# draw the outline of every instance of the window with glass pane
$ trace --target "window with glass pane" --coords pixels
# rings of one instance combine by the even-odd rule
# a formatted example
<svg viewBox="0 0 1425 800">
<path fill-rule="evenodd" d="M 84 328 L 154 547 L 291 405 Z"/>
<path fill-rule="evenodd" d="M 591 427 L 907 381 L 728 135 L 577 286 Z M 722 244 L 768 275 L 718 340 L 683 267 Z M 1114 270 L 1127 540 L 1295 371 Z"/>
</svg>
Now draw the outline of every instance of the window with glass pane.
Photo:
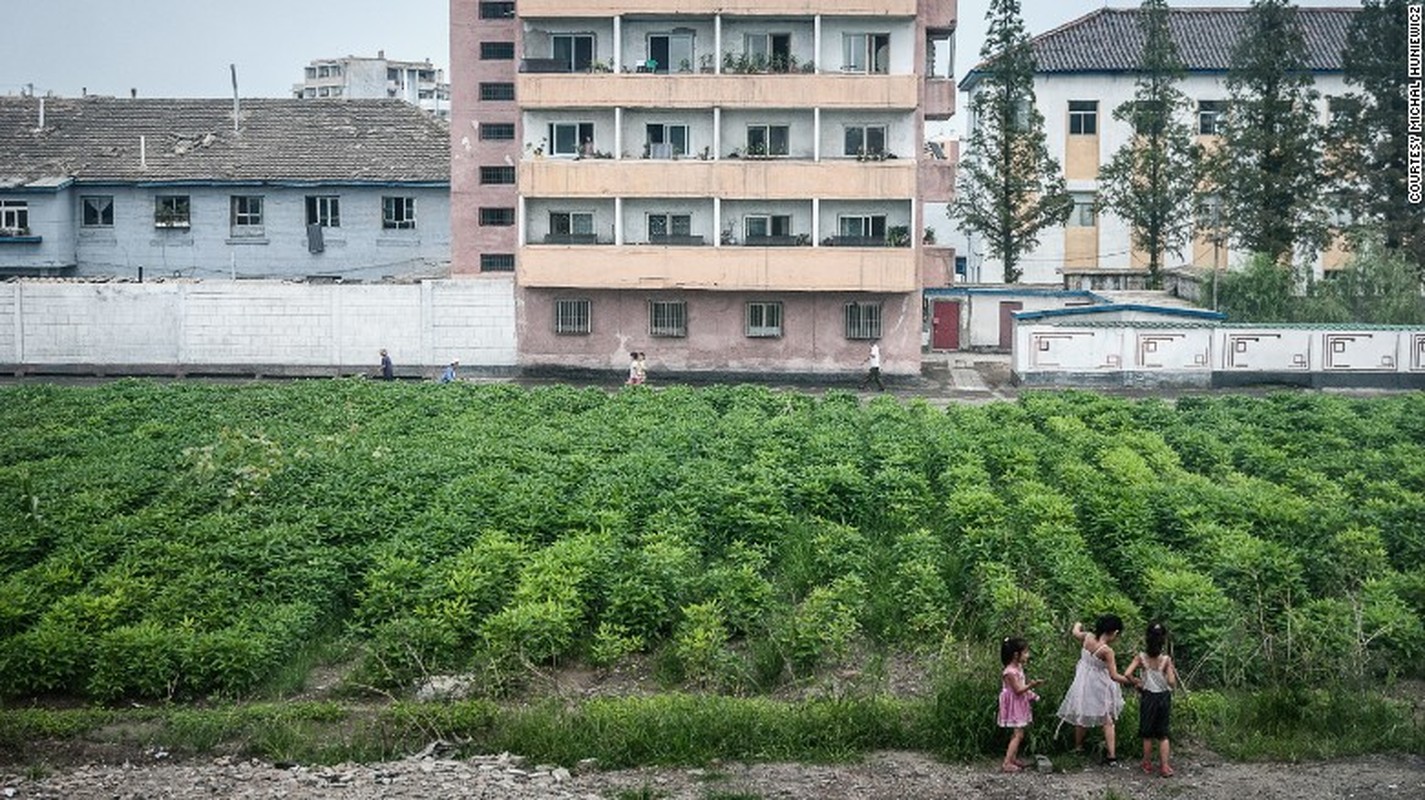
<svg viewBox="0 0 1425 800">
<path fill-rule="evenodd" d="M 1072 196 L 1074 204 L 1070 217 L 1067 223 L 1067 227 L 1093 227 L 1097 225 L 1095 195 L 1091 193 L 1074 192 Z"/>
<path fill-rule="evenodd" d="M 415 197 L 382 197 L 383 215 L 383 229 L 412 229 L 416 228 L 415 209 Z"/>
<path fill-rule="evenodd" d="M 190 196 L 156 196 L 155 201 L 155 227 L 177 227 L 188 228 L 190 223 Z"/>
<path fill-rule="evenodd" d="M 112 227 L 114 223 L 113 218 L 113 196 L 84 196 L 81 198 L 82 204 L 82 218 L 81 223 L 83 227 Z"/>
<path fill-rule="evenodd" d="M 28 232 L 29 227 L 28 218 L 28 202 L 20 200 L 0 200 L 0 229 L 12 232 L 18 232 L 23 235 Z"/>
<path fill-rule="evenodd" d="M 1097 135 L 1097 117 L 1098 101 L 1074 101 L 1070 100 L 1068 104 L 1069 120 L 1069 134 L 1074 135 Z"/>
<path fill-rule="evenodd" d="M 646 125 L 646 143 L 648 147 L 648 158 L 664 159 L 687 154 L 689 137 L 687 124 L 666 124 L 656 123 Z"/>
<path fill-rule="evenodd" d="M 648 58 L 652 61 L 655 72 L 664 73 L 675 71 L 690 71 L 694 63 L 694 36 L 692 32 L 677 31 L 670 33 L 651 34 L 648 39 Z"/>
<path fill-rule="evenodd" d="M 838 229 L 841 236 L 846 237 L 869 238 L 884 238 L 886 231 L 886 217 L 882 215 L 850 215 L 839 217 Z"/>
<path fill-rule="evenodd" d="M 881 335 L 881 303 L 852 302 L 845 305 L 845 338 L 855 340 L 878 339 Z"/>
<path fill-rule="evenodd" d="M 848 156 L 869 155 L 876 155 L 885 153 L 886 131 L 885 126 L 847 126 L 845 130 L 845 147 L 844 154 Z"/>
<path fill-rule="evenodd" d="M 663 301 L 655 300 L 649 302 L 649 332 L 651 336 L 665 337 L 686 337 L 686 304 L 682 301 Z"/>
<path fill-rule="evenodd" d="M 746 337 L 780 337 L 782 333 L 782 302 L 749 302 L 746 306 Z"/>
<path fill-rule="evenodd" d="M 515 125 L 512 123 L 485 123 L 480 126 L 479 139 L 487 141 L 514 140 L 515 136 Z"/>
<path fill-rule="evenodd" d="M 1212 100 L 1203 100 L 1198 102 L 1198 135 L 1217 135 L 1221 133 L 1221 127 L 1226 109 L 1226 101 Z"/>
<path fill-rule="evenodd" d="M 340 227 L 339 196 L 306 196 L 306 224 L 311 225 L 316 225 L 333 228 Z"/>
<path fill-rule="evenodd" d="M 550 155 L 579 155 L 581 144 L 587 142 L 592 145 L 594 134 L 594 123 L 552 123 L 548 126 L 549 134 L 548 139 L 550 146 Z"/>
<path fill-rule="evenodd" d="M 550 212 L 550 233 L 557 235 L 593 235 L 593 214 L 589 212 Z"/>
<path fill-rule="evenodd" d="M 587 334 L 591 332 L 590 315 L 591 302 L 587 299 L 558 299 L 555 305 L 555 333 L 561 335 L 578 335 Z"/>
<path fill-rule="evenodd" d="M 258 235 L 262 233 L 263 219 L 263 198 L 259 196 L 232 196 L 231 201 L 231 216 L 232 234 L 237 235 Z"/>
<path fill-rule="evenodd" d="M 660 213 L 648 215 L 648 227 L 650 239 L 665 238 L 671 236 L 687 237 L 691 235 L 691 217 L 687 214 L 673 214 Z"/>
<path fill-rule="evenodd" d="M 884 74 L 888 73 L 890 34 L 849 33 L 843 35 L 843 71 L 852 72 Z"/>
<path fill-rule="evenodd" d="M 553 34 L 551 38 L 553 59 L 562 63 L 568 71 L 585 71 L 589 69 L 593 59 L 595 44 L 595 40 L 593 34 Z"/>
<path fill-rule="evenodd" d="M 747 127 L 747 154 L 752 155 L 785 156 L 789 151 L 789 126 L 783 125 L 752 125 Z"/>
</svg>

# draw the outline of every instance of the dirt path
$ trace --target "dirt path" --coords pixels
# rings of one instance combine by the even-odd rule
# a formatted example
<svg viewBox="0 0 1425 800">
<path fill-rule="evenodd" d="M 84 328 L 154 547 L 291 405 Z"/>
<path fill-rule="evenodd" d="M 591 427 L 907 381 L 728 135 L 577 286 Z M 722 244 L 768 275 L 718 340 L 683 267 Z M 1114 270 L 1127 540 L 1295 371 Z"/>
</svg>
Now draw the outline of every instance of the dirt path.
<svg viewBox="0 0 1425 800">
<path fill-rule="evenodd" d="M 45 775 L 0 774 L 0 797 L 110 800 L 226 798 L 340 798 L 350 800 L 437 798 L 484 798 L 488 800 L 612 800 L 620 797 L 683 800 L 774 798 L 785 800 L 887 800 L 945 798 L 986 798 L 990 800 L 1084 800 L 1182 798 L 1197 800 L 1346 800 L 1418 800 L 1425 797 L 1425 756 L 1373 757 L 1302 764 L 1231 764 L 1187 758 L 1179 762 L 1179 775 L 1170 779 L 1145 776 L 1132 762 L 1115 769 L 1093 767 L 1052 774 L 1000 775 L 988 764 L 969 766 L 938 763 L 920 754 L 883 751 L 860 763 L 824 766 L 799 764 L 723 765 L 709 769 L 649 769 L 571 774 L 566 770 L 529 765 L 507 755 L 458 760 L 424 757 L 380 764 L 280 768 L 267 763 L 226 759 L 170 764 L 157 752 L 143 765 L 73 767 Z"/>
</svg>

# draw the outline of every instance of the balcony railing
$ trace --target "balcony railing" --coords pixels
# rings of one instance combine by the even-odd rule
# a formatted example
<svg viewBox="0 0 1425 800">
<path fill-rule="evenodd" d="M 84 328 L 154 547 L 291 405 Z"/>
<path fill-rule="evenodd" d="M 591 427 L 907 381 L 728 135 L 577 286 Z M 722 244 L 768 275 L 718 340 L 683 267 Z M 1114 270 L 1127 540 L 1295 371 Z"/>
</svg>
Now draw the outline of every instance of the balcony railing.
<svg viewBox="0 0 1425 800">
<path fill-rule="evenodd" d="M 810 242 L 810 236 L 806 233 L 796 235 L 776 235 L 746 236 L 742 244 L 747 247 L 785 247 L 808 246 Z"/>
<path fill-rule="evenodd" d="M 662 246 L 703 246 L 707 243 L 702 235 L 650 235 L 648 238 L 648 244 Z"/>
<path fill-rule="evenodd" d="M 543 244 L 566 245 L 585 245 L 612 244 L 607 241 L 601 241 L 597 234 L 554 233 L 544 234 Z"/>
</svg>

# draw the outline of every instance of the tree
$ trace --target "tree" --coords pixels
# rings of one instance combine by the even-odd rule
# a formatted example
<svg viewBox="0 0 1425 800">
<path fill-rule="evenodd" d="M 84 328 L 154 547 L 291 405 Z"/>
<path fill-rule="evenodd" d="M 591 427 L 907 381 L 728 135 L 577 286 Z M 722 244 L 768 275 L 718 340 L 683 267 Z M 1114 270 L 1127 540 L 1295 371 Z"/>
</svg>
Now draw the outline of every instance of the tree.
<svg viewBox="0 0 1425 800">
<path fill-rule="evenodd" d="M 1160 288 L 1164 254 L 1179 251 L 1190 239 L 1194 221 L 1194 196 L 1199 179 L 1200 152 L 1184 119 L 1190 110 L 1190 100 L 1177 88 L 1185 71 L 1176 45 L 1170 35 L 1166 0 L 1144 0 L 1139 16 L 1144 38 L 1133 101 L 1124 102 L 1114 112 L 1114 118 L 1132 125 L 1136 135 L 1122 146 L 1099 172 L 1100 204 L 1129 223 L 1133 245 L 1149 255 L 1149 288 Z"/>
<path fill-rule="evenodd" d="M 1343 55 L 1345 81 L 1358 89 L 1340 100 L 1332 119 L 1329 170 L 1339 187 L 1341 204 L 1348 213 L 1353 240 L 1378 233 L 1384 248 L 1402 253 L 1425 279 L 1425 214 L 1407 201 L 1408 131 L 1404 122 L 1408 115 L 1406 18 L 1407 0 L 1365 0 L 1360 11 L 1354 16 Z"/>
<path fill-rule="evenodd" d="M 1224 221 L 1231 241 L 1240 248 L 1266 255 L 1278 263 L 1288 262 L 1296 251 L 1307 257 L 1325 246 L 1327 234 L 1323 197 L 1321 141 L 1323 132 L 1316 120 L 1317 94 L 1307 62 L 1305 40 L 1294 8 L 1282 0 L 1254 0 L 1233 53 L 1227 79 L 1229 106 L 1219 147 L 1210 159 L 1211 182 L 1221 198 Z"/>
<path fill-rule="evenodd" d="M 1019 0 L 992 0 L 988 13 L 989 31 L 981 51 L 983 80 L 970 101 L 973 125 L 960 167 L 956 197 L 950 208 L 950 216 L 984 237 L 991 255 L 1002 260 L 1005 283 L 1017 282 L 1023 273 L 1018 266 L 1022 255 L 1037 246 L 1040 230 L 1066 222 L 1073 205 L 1058 164 L 1047 151 L 1043 117 L 1036 107 L 1033 84 L 1035 68 L 1030 40 L 1021 21 Z"/>
</svg>

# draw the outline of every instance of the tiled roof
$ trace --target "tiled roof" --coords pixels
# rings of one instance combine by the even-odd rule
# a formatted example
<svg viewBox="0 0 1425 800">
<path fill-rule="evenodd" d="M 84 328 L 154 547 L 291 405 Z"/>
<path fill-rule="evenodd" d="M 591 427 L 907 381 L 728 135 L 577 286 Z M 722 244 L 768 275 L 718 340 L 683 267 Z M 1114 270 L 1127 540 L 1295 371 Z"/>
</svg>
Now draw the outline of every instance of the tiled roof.
<svg viewBox="0 0 1425 800">
<path fill-rule="evenodd" d="M 1136 70 L 1144 38 L 1137 8 L 1102 8 L 1031 39 L 1038 73 L 1129 72 Z M 1170 8 L 1169 27 L 1187 71 L 1226 72 L 1250 8 L 1190 8 Z M 1359 8 L 1300 7 L 1295 10 L 1305 38 L 1308 66 L 1312 71 L 1341 72 L 1342 58 L 1351 21 Z M 967 89 L 977 81 L 985 62 L 981 62 L 967 76 L 961 86 Z"/>
<path fill-rule="evenodd" d="M 234 135 L 232 99 L 118 99 L 112 98 L 44 99 L 44 128 L 39 130 L 40 98 L 0 96 L 0 186 L 30 184 L 58 176 L 83 181 L 219 181 L 423 182 L 449 183 L 449 130 L 446 123 L 400 100 L 243 99 L 240 104 L 240 134 Z"/>
</svg>

